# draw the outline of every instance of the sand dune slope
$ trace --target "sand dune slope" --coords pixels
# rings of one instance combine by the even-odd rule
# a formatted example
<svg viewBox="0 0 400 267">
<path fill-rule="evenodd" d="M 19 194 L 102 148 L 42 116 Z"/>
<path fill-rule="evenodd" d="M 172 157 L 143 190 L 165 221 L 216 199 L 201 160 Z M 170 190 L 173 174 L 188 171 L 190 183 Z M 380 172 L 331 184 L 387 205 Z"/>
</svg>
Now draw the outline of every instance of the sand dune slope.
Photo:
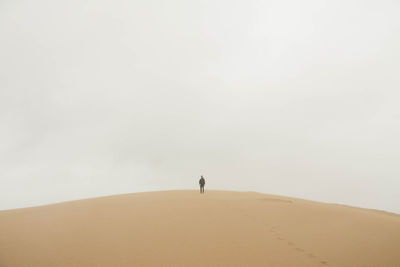
<svg viewBox="0 0 400 267">
<path fill-rule="evenodd" d="M 122 195 L 69 202 L 41 207 L 4 211 L 0 211 L 0 267 L 44 267 L 67 266 L 97 267 L 130 266 L 324 266 L 381 266 L 396 267 L 400 266 L 400 216 L 393 214 L 375 211 L 248 192 L 207 191 L 205 195 L 201 195 L 194 191 L 168 191 Z"/>
</svg>

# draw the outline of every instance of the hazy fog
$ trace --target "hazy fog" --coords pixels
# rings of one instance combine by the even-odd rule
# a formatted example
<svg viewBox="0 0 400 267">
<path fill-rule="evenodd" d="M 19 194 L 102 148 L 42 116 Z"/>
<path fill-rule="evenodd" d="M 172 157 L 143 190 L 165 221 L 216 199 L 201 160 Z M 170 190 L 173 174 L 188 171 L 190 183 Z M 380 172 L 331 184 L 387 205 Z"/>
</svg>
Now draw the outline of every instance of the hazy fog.
<svg viewBox="0 0 400 267">
<path fill-rule="evenodd" d="M 293 1 L 265 0 L 134 1 L 122 0 L 106 1 L 0 0 L 0 209 L 16 208 L 95 196 L 152 190 L 197 189 L 199 175 L 204 174 L 209 189 L 256 191 L 400 212 L 400 2 L 396 0 L 367 1 L 345 0 L 334 1 L 320 0 Z"/>
</svg>

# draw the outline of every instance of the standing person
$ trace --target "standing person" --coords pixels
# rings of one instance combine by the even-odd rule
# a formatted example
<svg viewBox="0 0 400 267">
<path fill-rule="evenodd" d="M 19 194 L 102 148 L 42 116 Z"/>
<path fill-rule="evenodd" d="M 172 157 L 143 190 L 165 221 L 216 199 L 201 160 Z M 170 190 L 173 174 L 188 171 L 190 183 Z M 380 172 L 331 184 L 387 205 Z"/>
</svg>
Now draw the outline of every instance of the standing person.
<svg viewBox="0 0 400 267">
<path fill-rule="evenodd" d="M 202 175 L 199 181 L 200 188 L 200 192 L 201 194 L 204 193 L 205 180 L 203 176 Z"/>
</svg>

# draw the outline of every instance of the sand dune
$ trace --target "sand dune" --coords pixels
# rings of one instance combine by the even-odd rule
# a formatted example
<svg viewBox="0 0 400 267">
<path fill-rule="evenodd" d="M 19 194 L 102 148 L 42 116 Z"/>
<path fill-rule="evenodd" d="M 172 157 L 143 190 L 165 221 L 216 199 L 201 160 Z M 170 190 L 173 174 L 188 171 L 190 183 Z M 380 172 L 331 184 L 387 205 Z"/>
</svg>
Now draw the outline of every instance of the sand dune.
<svg viewBox="0 0 400 267">
<path fill-rule="evenodd" d="M 391 266 L 396 267 L 400 266 L 400 216 L 377 211 L 248 192 L 207 191 L 203 196 L 196 191 L 168 191 L 164 192 L 139 193 L 76 201 L 32 208 L 4 211 L 0 211 L 0 267 L 44 267 L 67 266 L 97 267 L 130 266 L 311 266 Z"/>
</svg>

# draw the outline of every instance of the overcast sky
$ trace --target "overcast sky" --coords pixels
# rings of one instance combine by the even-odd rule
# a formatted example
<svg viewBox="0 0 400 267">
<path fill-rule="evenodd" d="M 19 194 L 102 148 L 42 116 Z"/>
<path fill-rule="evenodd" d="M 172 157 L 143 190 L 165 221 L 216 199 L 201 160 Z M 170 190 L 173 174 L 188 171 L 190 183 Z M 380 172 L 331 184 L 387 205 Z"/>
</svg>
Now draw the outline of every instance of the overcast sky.
<svg viewBox="0 0 400 267">
<path fill-rule="evenodd" d="M 254 191 L 400 212 L 400 2 L 396 0 L 307 0 L 303 1 L 285 0 L 168 0 L 115 0 L 111 1 L 73 0 L 0 0 L 0 209 L 17 208 L 90 197 L 131 192 L 178 189 L 197 189 L 199 176 L 204 174 L 208 189 Z"/>
</svg>

